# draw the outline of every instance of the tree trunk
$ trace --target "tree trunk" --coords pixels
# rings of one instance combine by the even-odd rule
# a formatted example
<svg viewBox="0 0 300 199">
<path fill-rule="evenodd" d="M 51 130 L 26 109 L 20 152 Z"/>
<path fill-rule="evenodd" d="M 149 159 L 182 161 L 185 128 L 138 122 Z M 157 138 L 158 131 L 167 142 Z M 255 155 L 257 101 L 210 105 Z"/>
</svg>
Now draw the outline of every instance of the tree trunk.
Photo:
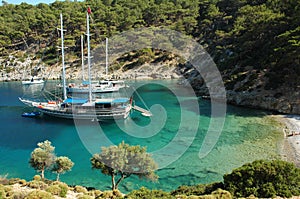
<svg viewBox="0 0 300 199">
<path fill-rule="evenodd" d="M 126 178 L 126 176 L 122 174 L 122 176 L 120 178 L 117 182 L 115 186 L 116 189 L 118 189 L 118 186 L 121 181 Z"/>
<path fill-rule="evenodd" d="M 41 178 L 44 179 L 44 166 L 41 170 Z"/>
<path fill-rule="evenodd" d="M 110 175 L 112 176 L 112 190 L 116 190 L 115 177 L 115 175 L 114 174 Z"/>
<path fill-rule="evenodd" d="M 56 181 L 59 181 L 59 173 L 57 173 Z"/>
</svg>

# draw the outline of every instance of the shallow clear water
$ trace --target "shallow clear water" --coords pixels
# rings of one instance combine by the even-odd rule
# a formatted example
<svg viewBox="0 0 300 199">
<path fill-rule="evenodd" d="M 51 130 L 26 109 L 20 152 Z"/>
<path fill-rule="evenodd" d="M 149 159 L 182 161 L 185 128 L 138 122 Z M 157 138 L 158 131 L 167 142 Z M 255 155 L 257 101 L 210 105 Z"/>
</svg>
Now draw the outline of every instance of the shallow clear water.
<svg viewBox="0 0 300 199">
<path fill-rule="evenodd" d="M 210 102 L 205 100 L 199 100 L 193 97 L 193 93 L 184 87 L 177 85 L 175 81 L 141 81 L 137 84 L 131 83 L 139 91 L 134 96 L 136 104 L 143 107 L 150 107 L 154 114 L 151 119 L 147 118 L 136 112 L 132 113 L 131 118 L 121 122 L 107 122 L 101 123 L 89 121 L 84 122 L 58 119 L 45 116 L 41 118 L 23 118 L 20 114 L 29 109 L 17 100 L 19 96 L 35 93 L 34 89 L 24 88 L 20 82 L 0 83 L 0 175 L 8 174 L 8 178 L 17 177 L 29 180 L 37 173 L 27 164 L 31 153 L 36 147 L 36 143 L 49 139 L 55 147 L 56 156 L 68 156 L 75 164 L 71 172 L 61 175 L 61 180 L 71 185 L 77 184 L 102 189 L 110 189 L 110 177 L 102 175 L 100 171 L 91 169 L 90 159 L 93 153 L 100 152 L 101 146 L 106 146 L 124 141 L 128 144 L 146 146 L 148 152 L 152 153 L 160 168 L 156 173 L 159 177 L 158 182 L 150 182 L 146 180 L 141 180 L 133 176 L 124 180 L 119 187 L 124 193 L 143 186 L 153 189 L 172 190 L 183 184 L 189 185 L 203 183 L 210 183 L 216 181 L 222 181 L 222 176 L 245 163 L 264 158 L 270 159 L 278 157 L 278 144 L 282 136 L 274 122 L 266 116 L 267 112 L 228 106 L 223 130 L 215 145 L 208 155 L 203 158 L 199 158 L 199 151 L 203 143 L 211 117 Z M 46 178 L 55 179 L 54 175 L 46 172 Z M 170 160 L 171 164 L 165 164 L 165 160 Z"/>
</svg>

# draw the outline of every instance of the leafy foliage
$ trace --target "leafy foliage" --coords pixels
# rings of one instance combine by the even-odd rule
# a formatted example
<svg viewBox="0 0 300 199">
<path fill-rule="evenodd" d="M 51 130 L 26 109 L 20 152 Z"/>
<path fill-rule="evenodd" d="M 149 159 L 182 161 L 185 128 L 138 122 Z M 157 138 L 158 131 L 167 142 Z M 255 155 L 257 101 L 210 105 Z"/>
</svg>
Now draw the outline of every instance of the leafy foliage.
<svg viewBox="0 0 300 199">
<path fill-rule="evenodd" d="M 239 168 L 234 170 L 231 174 L 224 175 L 224 181 L 225 189 L 229 191 L 234 195 L 238 197 L 246 197 L 253 194 L 257 197 L 263 198 L 267 198 L 276 196 L 289 197 L 300 194 L 300 169 L 294 166 L 294 164 L 279 160 L 267 161 L 259 160 L 252 163 L 246 164 Z"/>
<path fill-rule="evenodd" d="M 43 190 L 34 190 L 25 197 L 27 199 L 32 199 L 41 198 L 54 199 L 55 197 L 50 193 Z"/>
<path fill-rule="evenodd" d="M 266 75 L 265 89 L 275 89 L 281 86 L 286 86 L 296 89 L 300 84 L 299 76 L 300 72 L 300 32 L 299 19 L 300 13 L 299 0 L 288 0 L 284 1 L 278 0 L 219 0 L 213 1 L 205 0 L 201 1 L 185 0 L 174 1 L 170 0 L 124 0 L 120 1 L 102 0 L 91 0 L 83 2 L 57 1 L 49 5 L 42 3 L 35 6 L 25 3 L 18 5 L 10 4 L 4 1 L 0 9 L 0 47 L 3 56 L 8 55 L 12 50 L 26 49 L 27 44 L 32 53 L 41 55 L 44 62 L 51 65 L 57 62 L 56 46 L 59 41 L 59 36 L 55 28 L 59 25 L 59 12 L 63 13 L 65 30 L 67 30 L 65 41 L 68 51 L 80 57 L 80 37 L 85 31 L 85 15 L 87 6 L 91 7 L 92 11 L 91 28 L 92 33 L 91 46 L 95 46 L 106 37 L 112 36 L 121 32 L 141 27 L 162 26 L 178 31 L 184 34 L 191 35 L 205 47 L 211 55 L 219 68 L 223 71 L 232 70 L 237 67 L 239 68 L 254 67 L 258 74 Z M 127 66 L 125 70 L 147 62 L 146 56 L 141 55 L 141 59 Z M 226 86 L 231 87 L 230 81 L 231 77 L 225 77 Z"/>
<path fill-rule="evenodd" d="M 215 182 L 217 183 L 207 184 L 201 184 L 190 186 L 183 185 L 179 187 L 175 190 L 171 192 L 171 195 L 175 196 L 176 195 L 187 195 L 185 196 L 194 195 L 203 195 L 212 193 L 215 190 L 219 188 L 223 188 L 223 183 L 219 182 Z"/>
<path fill-rule="evenodd" d="M 164 198 L 168 199 L 175 198 L 213 198 L 228 199 L 240 197 L 255 198 L 253 197 L 265 198 L 269 198 L 277 196 L 285 197 L 298 196 L 300 189 L 300 169 L 296 168 L 294 164 L 279 160 L 268 161 L 260 160 L 246 164 L 241 167 L 234 170 L 229 174 L 224 175 L 224 183 L 220 182 L 209 184 L 202 184 L 190 186 L 180 186 L 175 191 L 167 192 L 160 190 L 150 190 L 142 186 L 139 190 L 134 190 L 125 195 L 116 189 L 111 191 L 102 191 L 93 189 L 89 191 L 84 187 L 80 186 L 70 187 L 66 184 L 58 181 L 41 180 L 40 176 L 35 176 L 33 181 L 26 183 L 26 180 L 14 179 L 6 179 L 10 182 L 6 185 L 0 184 L 0 198 L 51 198 L 59 196 L 62 197 L 66 197 L 68 190 L 72 190 L 76 193 L 80 193 L 75 197 L 80 198 L 125 198 L 132 199 L 149 198 L 153 199 Z M 14 184 L 20 184 L 37 190 L 30 190 L 26 192 L 19 192 L 19 190 L 14 190 L 12 186 Z M 141 148 L 136 146 L 126 146 L 129 147 L 134 147 Z M 120 145 L 125 145 L 127 144 L 121 143 Z"/>
<path fill-rule="evenodd" d="M 38 180 L 31 180 L 33 181 L 29 181 L 27 184 L 28 187 L 36 189 L 43 189 L 43 190 L 47 188 L 48 187 L 48 183 L 47 185 L 44 181 Z"/>
<path fill-rule="evenodd" d="M 54 183 L 50 185 L 50 186 L 46 188 L 46 191 L 52 194 L 52 195 L 56 195 L 62 197 L 66 197 L 67 193 L 67 192 L 69 189 L 69 188 L 66 184 L 59 182 L 54 182 Z"/>
<path fill-rule="evenodd" d="M 41 177 L 44 178 L 44 173 L 45 169 L 49 169 L 52 165 L 54 161 L 55 157 L 54 151 L 55 147 L 52 146 L 50 141 L 47 140 L 43 142 L 37 144 L 38 146 L 38 148 L 34 149 L 34 150 L 31 154 L 31 159 L 30 157 L 29 163 L 34 169 L 40 172 L 41 172 Z"/>
<path fill-rule="evenodd" d="M 57 157 L 55 160 L 55 162 L 51 170 L 56 173 L 57 173 L 57 181 L 59 181 L 59 175 L 71 170 L 71 169 L 74 165 L 74 164 L 68 157 L 62 156 L 61 157 Z"/>
<path fill-rule="evenodd" d="M 146 178 L 152 180 L 158 179 L 154 172 L 157 168 L 157 166 L 150 154 L 146 153 L 146 148 L 138 146 L 131 146 L 123 142 L 117 146 L 103 147 L 101 153 L 96 154 L 95 153 L 91 159 L 92 168 L 101 170 L 102 173 L 106 175 L 110 175 L 112 179 L 112 190 L 118 189 L 119 183 L 124 179 L 132 175 L 136 175 L 142 178 Z M 115 177 L 118 175 L 121 177 L 115 183 Z"/>
<path fill-rule="evenodd" d="M 58 157 L 54 154 L 54 149 L 56 148 L 52 146 L 50 141 L 46 140 L 46 141 L 37 144 L 38 146 L 31 154 L 31 159 L 30 157 L 29 163 L 33 168 L 39 172 L 41 172 L 41 177 L 44 181 L 44 173 L 46 169 L 50 170 L 58 175 L 56 180 L 59 181 L 59 175 L 71 170 L 74 164 L 69 158 L 64 156 Z M 34 176 L 35 181 L 40 181 L 39 176 Z"/>
<path fill-rule="evenodd" d="M 138 190 L 135 190 L 131 192 L 127 195 L 126 194 L 126 198 L 131 199 L 169 199 L 173 198 L 170 193 L 162 191 L 163 190 L 150 190 L 144 187 L 142 187 Z"/>
</svg>

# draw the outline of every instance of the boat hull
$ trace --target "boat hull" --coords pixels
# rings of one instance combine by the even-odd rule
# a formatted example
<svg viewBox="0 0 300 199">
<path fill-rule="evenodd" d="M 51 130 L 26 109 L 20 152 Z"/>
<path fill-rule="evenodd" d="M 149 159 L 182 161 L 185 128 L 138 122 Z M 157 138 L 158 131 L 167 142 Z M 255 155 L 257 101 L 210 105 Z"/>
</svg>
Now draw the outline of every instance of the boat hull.
<svg viewBox="0 0 300 199">
<path fill-rule="evenodd" d="M 92 93 L 107 93 L 118 92 L 119 90 L 118 88 L 106 89 L 101 89 L 93 88 L 92 91 Z M 70 93 L 89 93 L 89 89 L 87 88 L 67 88 L 67 92 Z"/>
<path fill-rule="evenodd" d="M 94 93 L 106 93 L 119 92 L 120 90 L 121 89 L 126 87 L 126 85 L 124 81 L 120 80 L 104 80 L 99 82 L 93 83 L 91 85 L 91 92 Z M 89 93 L 89 85 L 85 83 L 86 84 L 77 85 L 73 83 L 70 83 L 66 89 L 68 93 Z"/>
<path fill-rule="evenodd" d="M 69 119 L 88 120 L 104 121 L 105 120 L 113 120 L 126 119 L 129 115 L 133 106 L 130 103 L 125 105 L 124 103 L 122 106 L 122 99 L 118 99 L 121 100 L 118 107 L 114 107 L 106 108 L 96 107 L 95 104 L 89 105 L 84 106 L 83 104 L 73 105 L 68 105 L 64 103 L 58 103 L 54 101 L 44 102 L 36 102 L 19 98 L 20 101 L 29 106 L 37 108 L 42 113 L 53 117 Z M 115 99 L 114 103 L 115 102 L 119 103 Z"/>
<path fill-rule="evenodd" d="M 34 81 L 29 80 L 27 81 L 22 81 L 22 85 L 29 85 L 38 84 L 42 84 L 45 82 L 42 80 L 32 80 Z"/>
<path fill-rule="evenodd" d="M 86 113 L 79 114 L 81 113 L 75 113 L 71 112 L 69 113 L 65 112 L 48 110 L 44 109 L 39 109 L 42 113 L 47 115 L 50 116 L 60 118 L 78 120 L 94 120 L 98 121 L 113 120 L 118 120 L 125 119 L 129 116 L 130 112 L 131 111 L 125 111 L 117 113 L 106 113 L 96 114 Z"/>
</svg>

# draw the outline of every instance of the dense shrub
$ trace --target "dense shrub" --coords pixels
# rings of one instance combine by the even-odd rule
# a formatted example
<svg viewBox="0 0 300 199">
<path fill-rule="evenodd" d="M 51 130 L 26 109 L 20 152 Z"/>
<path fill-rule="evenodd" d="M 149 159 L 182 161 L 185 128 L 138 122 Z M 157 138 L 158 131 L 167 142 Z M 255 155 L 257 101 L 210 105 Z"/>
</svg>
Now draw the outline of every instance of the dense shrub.
<svg viewBox="0 0 300 199">
<path fill-rule="evenodd" d="M 219 199 L 231 199 L 232 197 L 232 195 L 230 194 L 231 193 L 225 190 L 223 190 L 219 188 L 218 189 L 212 192 L 211 194 L 214 198 Z"/>
<path fill-rule="evenodd" d="M 143 187 L 138 190 L 135 190 L 130 193 L 129 194 L 125 196 L 125 198 L 132 199 L 170 199 L 173 197 L 170 194 L 170 193 L 159 190 L 150 190 L 144 187 Z"/>
<path fill-rule="evenodd" d="M 26 186 L 27 182 L 25 181 L 27 180 L 21 179 L 17 182 L 23 186 Z"/>
<path fill-rule="evenodd" d="M 87 195 L 81 195 L 76 198 L 80 199 L 95 199 L 91 196 Z"/>
<path fill-rule="evenodd" d="M 38 181 L 34 180 L 27 183 L 27 185 L 28 187 L 36 189 L 40 189 L 45 190 L 48 186 L 45 182 L 41 181 Z"/>
<path fill-rule="evenodd" d="M 51 183 L 50 187 L 54 186 L 58 186 L 60 190 L 58 194 L 58 196 L 62 197 L 66 197 L 67 193 L 69 189 L 68 185 L 62 182 L 57 181 L 53 181 L 55 182 Z M 48 191 L 48 188 L 47 191 L 53 193 L 50 191 Z"/>
<path fill-rule="evenodd" d="M 48 192 L 52 194 L 53 195 L 58 195 L 56 196 L 60 195 L 61 189 L 58 185 L 53 185 L 49 186 L 46 190 Z"/>
<path fill-rule="evenodd" d="M 110 199 L 111 198 L 115 199 L 119 199 L 123 198 L 123 194 L 118 190 L 116 190 L 110 191 L 112 190 L 102 192 L 98 191 L 94 190 L 96 191 L 94 191 L 95 197 L 100 198 Z"/>
<path fill-rule="evenodd" d="M 6 187 L 1 184 L 0 185 L 0 199 L 5 198 L 7 194 L 7 190 Z"/>
<path fill-rule="evenodd" d="M 252 194 L 258 197 L 268 197 L 266 198 L 277 196 L 286 197 L 290 197 L 293 195 L 300 196 L 300 169 L 296 168 L 294 164 L 279 160 L 268 161 L 261 160 L 246 164 L 239 168 L 232 171 L 232 173 L 224 175 L 224 181 L 225 189 L 231 192 L 234 196 L 241 197 L 246 197 Z"/>
<path fill-rule="evenodd" d="M 74 188 L 74 191 L 78 193 L 84 193 L 84 194 L 88 192 L 86 188 L 81 186 L 76 185 Z"/>
<path fill-rule="evenodd" d="M 21 191 L 15 191 L 11 197 L 13 199 L 23 199 L 28 195 L 28 191 L 23 191 L 25 190 Z"/>
<path fill-rule="evenodd" d="M 203 184 L 195 185 L 191 186 L 183 185 L 179 187 L 175 190 L 171 192 L 171 195 L 188 195 L 186 196 L 193 195 L 203 195 L 212 193 L 214 191 L 219 188 L 223 188 L 223 183 L 217 182 L 218 183 L 207 184 Z"/>
<path fill-rule="evenodd" d="M 8 184 L 11 185 L 19 183 L 20 179 L 18 178 L 11 178 L 10 180 L 9 178 Z"/>
<path fill-rule="evenodd" d="M 102 193 L 100 190 L 92 190 L 93 194 L 94 194 L 95 198 L 99 197 Z"/>
<path fill-rule="evenodd" d="M 31 192 L 24 198 L 27 199 L 54 199 L 55 197 L 51 195 L 52 194 L 42 190 L 35 190 Z"/>
<path fill-rule="evenodd" d="M 35 175 L 33 178 L 33 180 L 40 181 L 41 180 L 41 176 L 39 175 Z"/>
</svg>

